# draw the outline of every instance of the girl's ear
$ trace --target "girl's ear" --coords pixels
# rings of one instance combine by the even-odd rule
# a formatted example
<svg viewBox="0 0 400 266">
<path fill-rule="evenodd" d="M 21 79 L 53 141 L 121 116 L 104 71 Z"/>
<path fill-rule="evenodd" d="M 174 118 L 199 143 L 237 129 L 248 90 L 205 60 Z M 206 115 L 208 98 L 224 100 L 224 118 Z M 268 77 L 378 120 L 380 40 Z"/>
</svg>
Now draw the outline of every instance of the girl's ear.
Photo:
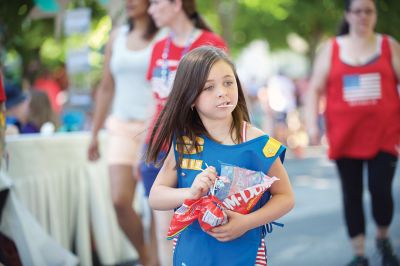
<svg viewBox="0 0 400 266">
<path fill-rule="evenodd" d="M 191 107 L 192 112 L 195 106 L 193 103 L 191 106 Z"/>
</svg>

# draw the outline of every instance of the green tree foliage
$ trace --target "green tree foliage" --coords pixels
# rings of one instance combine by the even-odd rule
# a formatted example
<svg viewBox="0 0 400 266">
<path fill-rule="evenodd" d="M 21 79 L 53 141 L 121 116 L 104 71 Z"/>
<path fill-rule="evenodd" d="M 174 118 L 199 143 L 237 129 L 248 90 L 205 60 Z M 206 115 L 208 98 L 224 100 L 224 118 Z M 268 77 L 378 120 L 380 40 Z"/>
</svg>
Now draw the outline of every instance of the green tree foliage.
<svg viewBox="0 0 400 266">
<path fill-rule="evenodd" d="M 18 49 L 23 46 L 27 46 L 31 45 L 24 42 L 24 22 L 27 16 L 34 5 L 32 0 L 5 0 L 0 6 L 0 52 L 3 52 L 7 49 L 13 49 L 21 53 L 23 49 Z"/>
<path fill-rule="evenodd" d="M 8 47 L 9 44 L 15 41 L 14 37 L 21 34 L 23 32 L 22 27 L 22 23 L 25 19 L 29 12 L 32 8 L 34 4 L 33 5 L 33 0 L 3 0 L 0 6 L 0 39 L 2 47 Z"/>
<path fill-rule="evenodd" d="M 394 37 L 400 42 L 400 1 L 396 0 L 377 0 L 378 12 L 378 18 L 377 31 L 380 32 L 386 33 Z"/>
<path fill-rule="evenodd" d="M 199 4 L 200 9 L 207 19 L 222 36 L 227 40 L 233 52 L 239 51 L 244 46 L 254 39 L 267 39 L 272 49 L 287 47 L 287 35 L 292 32 L 296 33 L 306 40 L 309 46 L 308 56 L 312 59 L 316 48 L 319 43 L 326 38 L 335 35 L 344 13 L 344 0 L 238 0 L 234 1 L 224 0 L 201 0 Z M 377 31 L 389 34 L 400 40 L 400 18 L 399 14 L 400 10 L 400 1 L 396 0 L 381 0 L 377 2 L 378 14 L 378 20 Z M 216 9 L 218 13 L 217 17 L 215 13 Z M 227 21 L 231 22 L 231 24 L 225 22 Z"/>
<path fill-rule="evenodd" d="M 56 23 L 57 19 L 49 14 L 49 18 L 36 19 L 32 19 L 28 16 L 34 6 L 34 0 L 2 0 L 8 3 L 4 5 L 0 5 L 0 37 L 1 43 L 0 48 L 0 52 L 9 51 L 15 51 L 21 58 L 23 69 L 22 68 L 23 75 L 31 79 L 30 75 L 32 75 L 31 70 L 32 62 L 41 61 L 50 69 L 58 67 L 64 63 L 66 47 L 72 40 L 67 41 L 63 34 L 57 38 L 55 35 Z M 106 11 L 102 8 L 96 0 L 71 0 L 67 8 L 70 9 L 76 8 L 81 6 L 88 7 L 92 10 L 92 27 L 95 27 L 102 18 L 106 15 Z M 43 46 L 47 48 L 46 52 L 51 54 L 46 54 L 44 59 L 41 55 Z"/>
<path fill-rule="evenodd" d="M 272 49 L 287 48 L 287 37 L 289 33 L 295 32 L 309 44 L 308 56 L 312 59 L 318 44 L 323 40 L 334 35 L 342 18 L 344 2 L 343 0 L 202 0 L 197 2 L 200 12 L 206 19 L 215 31 L 223 36 L 228 43 L 233 56 L 254 39 L 267 39 Z M 8 3 L 0 5 L 0 50 L 16 51 L 22 58 L 25 69 L 29 62 L 38 57 L 39 51 L 44 43 L 54 43 L 65 49 L 66 42 L 62 36 L 58 39 L 54 38 L 55 26 L 54 18 L 35 20 L 28 19 L 28 15 L 34 5 L 33 0 L 1 0 Z M 396 0 L 377 0 L 378 16 L 377 31 L 389 34 L 400 41 L 400 1 Z M 97 0 L 71 0 L 67 8 L 75 8 L 83 5 L 92 9 L 93 28 L 98 25 L 98 21 L 104 17 L 105 11 L 99 4 Z M 58 63 L 64 61 L 63 53 L 59 53 L 58 59 Z"/>
</svg>

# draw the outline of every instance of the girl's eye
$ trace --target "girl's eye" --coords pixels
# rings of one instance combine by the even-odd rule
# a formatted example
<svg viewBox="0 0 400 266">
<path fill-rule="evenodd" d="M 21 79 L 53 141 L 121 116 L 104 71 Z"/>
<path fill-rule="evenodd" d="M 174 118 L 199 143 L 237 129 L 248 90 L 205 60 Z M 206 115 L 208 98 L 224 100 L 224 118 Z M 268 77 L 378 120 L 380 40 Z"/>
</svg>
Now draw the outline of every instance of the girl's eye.
<svg viewBox="0 0 400 266">
<path fill-rule="evenodd" d="M 233 81 L 225 81 L 225 85 L 228 86 L 228 87 L 233 85 Z"/>
<path fill-rule="evenodd" d="M 213 85 L 207 85 L 209 86 L 205 86 L 203 90 L 211 90 L 213 87 Z"/>
</svg>

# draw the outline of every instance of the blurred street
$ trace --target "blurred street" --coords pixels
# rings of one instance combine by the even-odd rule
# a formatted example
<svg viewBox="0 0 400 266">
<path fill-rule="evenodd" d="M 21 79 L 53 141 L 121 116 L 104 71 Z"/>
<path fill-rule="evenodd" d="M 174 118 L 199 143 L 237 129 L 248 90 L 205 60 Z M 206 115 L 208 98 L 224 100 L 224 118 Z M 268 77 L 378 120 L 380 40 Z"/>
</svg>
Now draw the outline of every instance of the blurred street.
<svg viewBox="0 0 400 266">
<path fill-rule="evenodd" d="M 267 237 L 267 243 L 269 258 L 268 265 L 279 266 L 292 266 L 296 265 L 319 266 L 333 266 L 344 265 L 353 257 L 343 220 L 340 185 L 334 164 L 326 158 L 326 151 L 322 148 L 311 148 L 306 151 L 303 159 L 294 159 L 290 153 L 287 154 L 285 165 L 291 179 L 296 194 L 296 204 L 294 210 L 279 221 L 285 224 L 285 228 L 275 227 L 273 233 Z M 369 194 L 366 186 L 366 182 L 364 178 L 364 202 L 367 227 L 367 238 L 366 251 L 371 266 L 381 265 L 380 258 L 375 247 L 375 228 L 371 215 Z M 391 228 L 392 240 L 396 253 L 400 256 L 400 195 L 399 191 L 400 185 L 400 164 L 398 163 L 393 189 L 395 212 Z"/>
</svg>

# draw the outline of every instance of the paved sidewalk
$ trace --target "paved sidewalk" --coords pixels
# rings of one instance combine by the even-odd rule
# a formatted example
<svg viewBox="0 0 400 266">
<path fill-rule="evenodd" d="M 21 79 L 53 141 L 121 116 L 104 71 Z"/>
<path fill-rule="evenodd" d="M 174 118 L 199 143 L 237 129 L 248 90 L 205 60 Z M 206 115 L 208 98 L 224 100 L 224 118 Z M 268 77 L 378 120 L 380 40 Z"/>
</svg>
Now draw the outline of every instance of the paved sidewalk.
<svg viewBox="0 0 400 266">
<path fill-rule="evenodd" d="M 340 185 L 334 164 L 326 159 L 326 151 L 319 146 L 305 150 L 303 159 L 296 159 L 292 153 L 288 152 L 285 164 L 292 182 L 296 196 L 296 204 L 295 209 L 279 221 L 285 224 L 285 228 L 275 227 L 273 233 L 267 237 L 268 244 L 269 266 L 296 266 L 300 265 L 315 266 L 336 266 L 345 265 L 352 257 L 351 247 L 348 240 L 343 220 Z M 367 188 L 365 188 L 364 198 L 367 226 L 367 238 L 366 249 L 370 262 L 370 266 L 381 265 L 379 256 L 375 248 L 374 236 L 375 230 L 370 210 L 370 200 Z M 392 192 L 395 198 L 395 214 L 391 228 L 392 240 L 397 254 L 400 256 L 400 164 L 399 162 Z"/>
</svg>

